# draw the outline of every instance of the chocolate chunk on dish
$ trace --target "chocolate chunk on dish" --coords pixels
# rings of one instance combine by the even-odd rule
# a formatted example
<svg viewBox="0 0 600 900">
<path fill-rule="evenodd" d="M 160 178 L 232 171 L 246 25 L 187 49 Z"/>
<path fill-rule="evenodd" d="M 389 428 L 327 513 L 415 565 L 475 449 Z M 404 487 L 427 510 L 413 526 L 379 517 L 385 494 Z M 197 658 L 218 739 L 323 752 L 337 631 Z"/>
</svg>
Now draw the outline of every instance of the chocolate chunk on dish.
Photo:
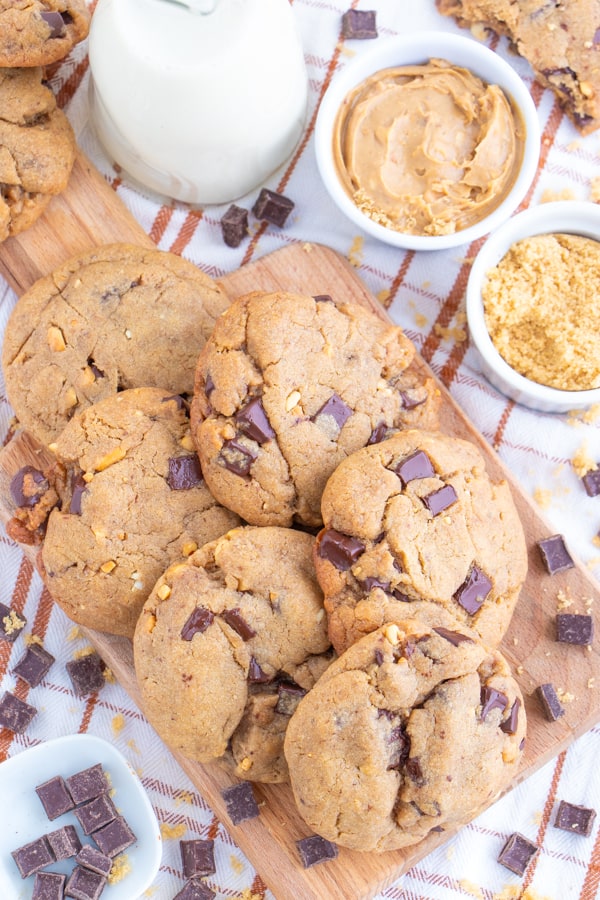
<svg viewBox="0 0 600 900">
<path fill-rule="evenodd" d="M 75 857 L 75 862 L 80 866 L 97 873 L 107 878 L 111 871 L 113 863 L 111 858 L 96 848 L 89 844 L 84 844 Z"/>
<path fill-rule="evenodd" d="M 109 790 L 109 784 L 105 773 L 101 764 L 97 763 L 68 777 L 65 782 L 67 789 L 73 800 L 78 805 L 90 801 L 105 793 Z"/>
<path fill-rule="evenodd" d="M 117 816 L 107 824 L 93 832 L 93 837 L 100 850 L 107 856 L 114 857 L 121 853 L 136 842 L 136 836 L 127 822 L 122 816 Z"/>
<path fill-rule="evenodd" d="M 88 36 L 91 14 L 84 0 L 0 0 L 0 67 L 24 67 L 45 66 L 63 59 L 68 55 L 75 45 Z"/>
<path fill-rule="evenodd" d="M 74 808 L 75 803 L 65 781 L 62 776 L 54 776 L 54 777 L 39 785 L 35 789 L 46 814 L 49 820 L 53 820 Z"/>
<path fill-rule="evenodd" d="M 574 804 L 561 800 L 558 807 L 554 821 L 554 827 L 576 834 L 587 836 L 591 834 L 596 817 L 596 812 L 594 809 Z"/>
<path fill-rule="evenodd" d="M 61 828 L 45 834 L 52 853 L 57 862 L 74 857 L 79 851 L 82 845 L 74 825 L 66 825 Z"/>
<path fill-rule="evenodd" d="M 26 878 L 30 875 L 52 864 L 55 860 L 45 835 L 10 852 L 18 868 L 22 878 Z"/>
<path fill-rule="evenodd" d="M 520 876 L 524 875 L 530 863 L 539 852 L 539 847 L 520 833 L 515 832 L 508 839 L 498 857 L 498 861 L 506 868 Z"/>
<path fill-rule="evenodd" d="M 65 896 L 77 900 L 98 900 L 106 887 L 107 879 L 101 875 L 88 869 L 78 866 L 76 866 L 71 873 L 67 881 L 65 888 Z"/>
<path fill-rule="evenodd" d="M 561 534 L 556 534 L 538 541 L 537 545 L 540 552 L 540 556 L 548 574 L 555 575 L 563 571 L 573 568 L 575 564 L 567 549 L 564 538 Z"/>
<path fill-rule="evenodd" d="M 64 888 L 66 881 L 66 876 L 58 873 L 47 872 L 39 871 L 35 875 L 31 900 L 63 900 L 64 894 Z"/>
</svg>

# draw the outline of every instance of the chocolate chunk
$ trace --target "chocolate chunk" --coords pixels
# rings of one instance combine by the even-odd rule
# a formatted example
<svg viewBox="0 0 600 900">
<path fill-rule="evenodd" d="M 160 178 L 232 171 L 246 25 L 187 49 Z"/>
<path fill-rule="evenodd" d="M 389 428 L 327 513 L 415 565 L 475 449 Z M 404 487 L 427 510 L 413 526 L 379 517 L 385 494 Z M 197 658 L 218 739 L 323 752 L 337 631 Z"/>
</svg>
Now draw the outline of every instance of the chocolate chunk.
<svg viewBox="0 0 600 900">
<path fill-rule="evenodd" d="M 280 714 L 287 716 L 291 716 L 295 711 L 301 699 L 306 694 L 306 690 L 294 683 L 288 682 L 280 682 L 278 686 L 278 699 L 275 707 L 275 711 Z"/>
<path fill-rule="evenodd" d="M 426 783 L 419 759 L 415 757 L 406 760 L 404 768 L 410 780 L 418 786 L 422 786 Z"/>
<path fill-rule="evenodd" d="M 249 475 L 250 469 L 258 454 L 253 450 L 235 438 L 227 440 L 223 443 L 219 458 L 227 469 L 234 474 L 244 477 Z"/>
<path fill-rule="evenodd" d="M 206 607 L 196 607 L 185 622 L 181 630 L 181 638 L 187 641 L 191 641 L 195 634 L 200 633 L 204 633 L 214 620 L 214 613 Z"/>
<path fill-rule="evenodd" d="M 441 488 L 429 494 L 422 498 L 424 504 L 434 517 L 444 511 L 458 500 L 455 490 L 451 485 L 446 485 Z"/>
<path fill-rule="evenodd" d="M 376 589 L 380 589 L 387 593 L 391 593 L 391 586 L 390 582 L 385 582 L 373 576 L 368 576 L 361 580 L 361 582 L 367 592 Z"/>
<path fill-rule="evenodd" d="M 348 571 L 364 551 L 366 546 L 356 538 L 344 534 L 333 529 L 326 529 L 321 532 L 317 552 L 320 557 L 330 562 L 341 571 Z"/>
<path fill-rule="evenodd" d="M 249 683 L 269 683 L 273 678 L 264 672 L 255 658 L 251 657 L 249 662 L 248 679 Z"/>
<path fill-rule="evenodd" d="M 554 823 L 554 827 L 573 833 L 589 836 L 592 830 L 596 816 L 595 810 L 578 805 L 572 804 L 566 801 L 560 801 Z"/>
<path fill-rule="evenodd" d="M 26 625 L 28 621 L 20 614 L 0 602 L 0 640 L 4 640 L 13 643 Z"/>
<path fill-rule="evenodd" d="M 98 900 L 107 884 L 107 880 L 104 876 L 83 867 L 77 866 L 72 872 L 67 882 L 65 889 L 65 897 L 72 898 L 75 900 Z"/>
<path fill-rule="evenodd" d="M 546 683 L 536 687 L 536 692 L 544 710 L 547 719 L 551 721 L 555 721 L 559 718 L 564 715 L 565 711 L 559 700 L 555 690 L 551 683 Z"/>
<path fill-rule="evenodd" d="M 233 825 L 237 825 L 246 820 L 254 818 L 259 815 L 259 810 L 252 787 L 251 782 L 241 782 L 221 791 L 225 802 L 228 814 Z"/>
<path fill-rule="evenodd" d="M 592 615 L 560 613 L 556 615 L 556 637 L 557 641 L 571 644 L 582 645 L 587 645 L 592 643 L 594 632 L 594 625 Z"/>
<path fill-rule="evenodd" d="M 21 468 L 13 477 L 10 483 L 10 492 L 14 502 L 17 507 L 25 507 L 30 508 L 36 505 L 39 501 L 44 492 L 48 490 L 49 485 L 47 479 L 41 471 L 30 465 Z"/>
<path fill-rule="evenodd" d="M 283 227 L 290 213 L 293 209 L 295 204 L 292 200 L 282 194 L 263 187 L 258 198 L 253 207 L 252 211 L 257 218 L 265 220 L 279 227 Z"/>
<path fill-rule="evenodd" d="M 419 394 L 416 389 L 412 389 L 399 391 L 400 396 L 403 409 L 408 411 L 412 410 L 425 403 L 427 399 L 427 394 L 425 391 L 425 395 Z"/>
<path fill-rule="evenodd" d="M 548 573 L 552 575 L 574 567 L 574 563 L 565 545 L 564 538 L 561 534 L 557 534 L 537 542 L 541 557 Z"/>
<path fill-rule="evenodd" d="M 275 437 L 275 433 L 271 427 L 260 397 L 256 397 L 251 400 L 235 414 L 234 418 L 240 430 L 250 438 L 260 444 L 267 442 Z"/>
<path fill-rule="evenodd" d="M 379 443 L 386 439 L 388 435 L 389 426 L 384 422 L 380 422 L 372 431 L 368 441 L 366 445 L 371 445 Z"/>
<path fill-rule="evenodd" d="M 75 857 L 75 861 L 78 865 L 104 876 L 108 877 L 112 868 L 113 860 L 108 856 L 89 844 L 84 844 Z"/>
<path fill-rule="evenodd" d="M 319 425 L 321 420 L 325 418 L 332 419 L 339 430 L 341 430 L 345 423 L 352 415 L 352 411 L 335 392 L 320 408 L 314 415 L 311 420 Z"/>
<path fill-rule="evenodd" d="M 317 835 L 313 835 L 296 841 L 296 845 L 298 849 L 302 862 L 304 868 L 309 868 L 317 864 L 325 862 L 329 860 L 334 859 L 338 856 L 338 847 L 333 843 Z"/>
<path fill-rule="evenodd" d="M 123 817 L 119 816 L 107 824 L 93 833 L 93 837 L 100 850 L 106 855 L 110 857 L 115 857 L 137 841 L 135 835 Z"/>
<path fill-rule="evenodd" d="M 199 459 L 195 453 L 187 456 L 173 457 L 168 460 L 168 474 L 166 478 L 167 483 L 170 489 L 174 491 L 179 491 L 188 490 L 197 486 L 203 482 L 203 476 Z"/>
<path fill-rule="evenodd" d="M 221 228 L 223 240 L 229 247 L 235 248 L 239 246 L 248 233 L 248 210 L 232 203 L 221 219 Z"/>
<path fill-rule="evenodd" d="M 46 872 L 37 872 L 34 880 L 31 900 L 63 900 L 64 894 L 64 887 L 66 880 L 66 876 L 58 873 Z"/>
<path fill-rule="evenodd" d="M 27 647 L 24 654 L 17 663 L 13 669 L 13 673 L 22 679 L 32 687 L 39 685 L 44 678 L 55 661 L 55 657 L 37 643 L 33 643 Z"/>
<path fill-rule="evenodd" d="M 488 715 L 493 709 L 498 708 L 503 711 L 507 707 L 508 699 L 505 694 L 485 684 L 481 691 L 481 707 L 480 720 L 484 722 Z"/>
<path fill-rule="evenodd" d="M 176 894 L 173 900 L 213 900 L 216 896 L 215 892 L 199 879 L 195 878 L 190 880 L 186 883 L 181 891 Z"/>
<path fill-rule="evenodd" d="M 581 479 L 586 492 L 590 497 L 594 497 L 600 495 L 600 467 L 597 468 L 586 473 Z"/>
<path fill-rule="evenodd" d="M 74 801 L 62 776 L 56 776 L 37 786 L 35 790 L 44 808 L 48 819 L 53 820 L 67 812 L 74 807 Z"/>
<path fill-rule="evenodd" d="M 11 854 L 23 879 L 37 871 L 51 864 L 55 861 L 45 835 L 41 837 L 11 852 Z"/>
<path fill-rule="evenodd" d="M 117 811 L 112 801 L 107 793 L 103 793 L 75 809 L 74 813 L 82 828 L 84 834 L 89 835 L 110 822 L 117 817 Z"/>
<path fill-rule="evenodd" d="M 104 672 L 104 663 L 100 657 L 95 651 L 77 659 L 66 662 L 66 669 L 69 675 L 75 693 L 78 698 L 82 698 L 101 689 L 105 683 Z"/>
<path fill-rule="evenodd" d="M 332 296 L 329 294 L 322 294 L 320 295 L 314 295 L 313 300 L 317 303 L 334 303 Z"/>
<path fill-rule="evenodd" d="M 409 737 L 403 725 L 400 724 L 391 730 L 389 742 L 391 751 L 389 760 L 387 765 L 387 769 L 403 769 L 408 759 L 411 745 Z M 389 711 L 380 711 L 385 714 Z"/>
<path fill-rule="evenodd" d="M 346 39 L 372 39 L 378 37 L 378 32 L 376 24 L 376 11 L 362 11 L 354 9 L 350 9 L 342 15 L 342 37 Z"/>
<path fill-rule="evenodd" d="M 180 840 L 180 849 L 184 875 L 186 879 L 192 878 L 195 876 L 204 876 L 214 874 L 216 871 L 214 855 L 214 840 L 190 839 L 190 840 Z"/>
<path fill-rule="evenodd" d="M 66 825 L 61 828 L 47 834 L 46 835 L 51 851 L 56 861 L 67 859 L 75 856 L 81 848 L 81 842 L 74 825 Z"/>
<path fill-rule="evenodd" d="M 82 498 L 88 486 L 87 482 L 83 478 L 83 473 L 79 472 L 77 474 L 73 474 L 71 481 L 71 498 L 69 508 L 69 513 L 73 515 L 81 515 L 82 507 Z"/>
<path fill-rule="evenodd" d="M 96 798 L 109 790 L 109 784 L 101 764 L 96 764 L 86 769 L 78 772 L 66 778 L 66 786 L 75 804 L 80 804 Z"/>
<path fill-rule="evenodd" d="M 432 628 L 434 629 L 432 630 L 455 646 L 457 646 L 461 643 L 466 642 L 473 642 L 472 638 L 462 633 L 440 626 Z"/>
<path fill-rule="evenodd" d="M 518 716 L 521 703 L 518 697 L 516 698 L 511 708 L 509 715 L 500 725 L 500 730 L 507 734 L 515 734 L 518 726 Z"/>
<path fill-rule="evenodd" d="M 470 570 L 465 580 L 455 593 L 453 599 L 466 610 L 469 614 L 474 615 L 480 608 L 492 589 L 492 583 L 485 573 L 474 564 Z"/>
<path fill-rule="evenodd" d="M 220 616 L 245 642 L 255 636 L 257 632 L 253 629 L 243 617 L 239 608 L 233 608 L 231 609 L 226 609 L 221 612 Z"/>
<path fill-rule="evenodd" d="M 508 839 L 498 857 L 498 862 L 519 876 L 523 876 L 532 859 L 537 855 L 539 849 L 535 844 L 519 833 L 515 832 Z"/>
<path fill-rule="evenodd" d="M 50 29 L 50 33 L 49 38 L 52 39 L 60 38 L 65 36 L 66 32 L 65 22 L 60 12 L 46 11 L 39 13 Z"/>
<path fill-rule="evenodd" d="M 403 486 L 414 480 L 435 476 L 435 471 L 429 458 L 424 451 L 418 450 L 406 458 L 396 466 L 394 470 L 402 482 Z"/>
<path fill-rule="evenodd" d="M 23 733 L 27 728 L 37 713 L 37 709 L 29 704 L 21 700 L 11 692 L 6 691 L 0 700 L 0 727 L 4 727 L 17 734 Z"/>
</svg>

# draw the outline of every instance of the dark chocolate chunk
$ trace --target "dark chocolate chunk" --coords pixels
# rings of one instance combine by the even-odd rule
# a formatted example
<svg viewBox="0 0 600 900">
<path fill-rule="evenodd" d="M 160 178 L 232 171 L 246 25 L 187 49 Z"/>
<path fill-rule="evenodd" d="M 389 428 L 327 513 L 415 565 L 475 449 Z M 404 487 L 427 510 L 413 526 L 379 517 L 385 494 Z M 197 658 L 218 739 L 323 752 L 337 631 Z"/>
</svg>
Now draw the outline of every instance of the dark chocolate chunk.
<svg viewBox="0 0 600 900">
<path fill-rule="evenodd" d="M 498 862 L 519 876 L 523 876 L 529 864 L 539 851 L 539 849 L 535 844 L 519 833 L 515 832 L 508 839 L 498 857 Z"/>
<path fill-rule="evenodd" d="M 271 676 L 265 673 L 255 658 L 251 657 L 249 662 L 248 681 L 252 683 L 268 683 L 272 680 Z"/>
<path fill-rule="evenodd" d="M 339 570 L 347 572 L 365 550 L 365 545 L 358 539 L 344 534 L 333 529 L 325 529 L 320 535 L 317 552 L 320 557 L 330 562 Z"/>
<path fill-rule="evenodd" d="M 387 593 L 391 593 L 391 585 L 389 582 L 385 582 L 373 576 L 368 576 L 361 580 L 361 584 L 364 585 L 365 590 L 369 592 L 375 589 L 380 589 Z"/>
<path fill-rule="evenodd" d="M 376 24 L 376 11 L 362 11 L 354 9 L 350 9 L 342 15 L 342 37 L 346 39 L 371 39 L 379 37 Z"/>
<path fill-rule="evenodd" d="M 594 632 L 594 625 L 592 615 L 560 613 L 556 615 L 556 637 L 557 641 L 571 644 L 582 645 L 587 645 L 592 643 Z"/>
<path fill-rule="evenodd" d="M 66 880 L 66 876 L 58 873 L 40 871 L 36 873 L 33 885 L 33 891 L 31 896 L 31 900 L 63 900 L 64 894 L 64 888 Z"/>
<path fill-rule="evenodd" d="M 26 648 L 25 652 L 13 669 L 13 673 L 22 679 L 32 687 L 39 685 L 44 678 L 55 661 L 55 657 L 46 650 L 39 644 L 33 643 Z"/>
<path fill-rule="evenodd" d="M 27 465 L 20 469 L 13 477 L 10 483 L 10 492 L 13 500 L 17 507 L 26 507 L 30 508 L 36 505 L 39 501 L 44 492 L 48 490 L 49 485 L 47 479 L 41 471 L 30 465 Z"/>
<path fill-rule="evenodd" d="M 198 607 L 194 609 L 184 624 L 181 630 L 181 638 L 187 641 L 191 641 L 195 634 L 200 633 L 204 633 L 214 620 L 214 613 L 206 607 Z"/>
<path fill-rule="evenodd" d="M 506 695 L 492 687 L 485 685 L 481 691 L 481 708 L 480 719 L 484 722 L 488 715 L 493 709 L 498 708 L 503 711 L 506 707 L 508 702 Z"/>
<path fill-rule="evenodd" d="M 248 233 L 248 210 L 232 203 L 221 219 L 221 228 L 223 240 L 230 247 L 235 248 L 239 246 Z"/>
<path fill-rule="evenodd" d="M 176 894 L 173 900 L 213 900 L 216 896 L 215 892 L 204 883 L 197 878 L 193 878 L 186 883 L 181 891 Z"/>
<path fill-rule="evenodd" d="M 401 480 L 404 486 L 414 480 L 435 476 L 435 471 L 429 458 L 424 451 L 418 450 L 406 458 L 395 467 L 395 471 Z"/>
<path fill-rule="evenodd" d="M 275 707 L 275 711 L 280 714 L 287 716 L 291 716 L 295 711 L 302 697 L 306 694 L 306 690 L 294 683 L 288 682 L 280 682 L 278 686 L 278 699 Z"/>
<path fill-rule="evenodd" d="M 554 688 L 550 682 L 537 686 L 536 691 L 545 713 L 547 719 L 551 721 L 555 721 L 559 718 L 564 715 L 565 711 L 561 704 Z"/>
<path fill-rule="evenodd" d="M 0 640 L 4 640 L 13 643 L 22 631 L 28 621 L 21 614 L 1 603 L 0 604 Z"/>
<path fill-rule="evenodd" d="M 328 294 L 322 294 L 320 295 L 314 295 L 313 300 L 317 303 L 334 303 L 332 296 Z"/>
<path fill-rule="evenodd" d="M 48 819 L 53 820 L 74 808 L 74 801 L 62 776 L 56 776 L 37 786 L 35 790 L 44 808 Z"/>
<path fill-rule="evenodd" d="M 84 834 L 89 835 L 110 822 L 117 817 L 117 811 L 112 801 L 107 793 L 103 793 L 75 809 L 74 813 L 82 828 Z"/>
<path fill-rule="evenodd" d="M 427 398 L 427 394 L 424 395 L 417 393 L 417 389 L 401 390 L 399 393 L 401 398 L 402 408 L 408 411 L 412 410 L 425 403 Z"/>
<path fill-rule="evenodd" d="M 586 492 L 590 497 L 594 497 L 600 495 L 600 467 L 596 468 L 596 469 L 588 471 L 581 479 Z"/>
<path fill-rule="evenodd" d="M 260 397 L 256 397 L 249 401 L 246 405 L 236 412 L 234 418 L 240 430 L 250 438 L 260 444 L 265 443 L 275 437 L 275 433 L 271 427 Z"/>
<path fill-rule="evenodd" d="M 241 782 L 221 791 L 225 802 L 228 814 L 233 825 L 237 825 L 246 820 L 254 818 L 259 815 L 259 809 L 254 794 L 252 786 L 250 782 Z"/>
<path fill-rule="evenodd" d="M 135 835 L 124 818 L 119 816 L 107 824 L 93 833 L 93 838 L 100 850 L 106 855 L 110 857 L 115 857 L 137 841 Z"/>
<path fill-rule="evenodd" d="M 296 845 L 298 849 L 302 862 L 304 868 L 309 868 L 317 864 L 325 862 L 329 860 L 334 859 L 338 856 L 338 847 L 333 843 L 325 839 L 318 835 L 313 835 L 296 841 Z"/>
<path fill-rule="evenodd" d="M 368 441 L 366 445 L 371 445 L 379 443 L 386 439 L 388 433 L 389 427 L 385 422 L 380 422 L 372 431 Z"/>
<path fill-rule="evenodd" d="M 199 459 L 196 453 L 178 457 L 173 457 L 168 460 L 168 474 L 166 478 L 167 483 L 170 489 L 174 491 L 188 490 L 197 486 L 203 482 L 203 476 Z"/>
<path fill-rule="evenodd" d="M 11 852 L 11 854 L 23 879 L 51 864 L 55 861 L 45 835 Z"/>
<path fill-rule="evenodd" d="M 415 757 L 406 760 L 404 768 L 410 780 L 418 786 L 423 786 L 425 783 L 425 779 L 419 759 Z"/>
<path fill-rule="evenodd" d="M 192 878 L 195 876 L 207 876 L 215 873 L 216 869 L 214 855 L 214 840 L 190 839 L 190 840 L 180 840 L 180 849 L 184 875 L 186 879 Z"/>
<path fill-rule="evenodd" d="M 470 570 L 465 580 L 455 593 L 453 599 L 460 605 L 470 614 L 474 615 L 480 608 L 492 589 L 492 583 L 485 573 L 474 564 Z"/>
<path fill-rule="evenodd" d="M 243 617 L 239 608 L 234 608 L 230 609 L 225 609 L 220 613 L 220 617 L 245 641 L 246 641 L 257 635 L 256 632 Z"/>
<path fill-rule="evenodd" d="M 433 627 L 433 631 L 455 646 L 457 646 L 461 643 L 466 642 L 473 642 L 472 638 L 460 632 L 454 631 L 441 626 Z"/>
<path fill-rule="evenodd" d="M 407 761 L 410 751 L 411 744 L 410 739 L 403 725 L 399 723 L 391 732 L 389 741 L 390 745 L 390 757 L 387 765 L 387 769 L 403 769 Z M 384 713 L 389 711 L 380 711 Z"/>
<path fill-rule="evenodd" d="M 65 897 L 77 900 L 98 900 L 107 884 L 107 880 L 104 876 L 83 867 L 77 866 L 72 872 L 68 879 L 65 889 Z"/>
<path fill-rule="evenodd" d="M 440 514 L 456 502 L 458 498 L 454 488 L 450 485 L 444 485 L 443 487 L 429 494 L 422 498 L 424 504 L 434 516 Z"/>
<path fill-rule="evenodd" d="M 75 856 L 81 848 L 81 842 L 74 825 L 66 825 L 61 828 L 47 834 L 46 835 L 51 851 L 56 861 L 67 859 Z"/>
<path fill-rule="evenodd" d="M 551 575 L 555 574 L 574 567 L 574 563 L 565 545 L 564 537 L 560 534 L 556 534 L 547 538 L 537 542 L 541 557 L 547 571 Z"/>
<path fill-rule="evenodd" d="M 320 420 L 324 418 L 332 419 L 337 427 L 340 430 L 352 415 L 352 411 L 342 399 L 335 392 L 320 408 L 312 417 L 312 421 L 319 424 Z"/>
<path fill-rule="evenodd" d="M 89 844 L 84 844 L 75 857 L 75 862 L 79 865 L 106 877 L 109 875 L 114 861 L 108 856 L 96 848 Z"/>
<path fill-rule="evenodd" d="M 71 481 L 71 498 L 69 508 L 69 513 L 73 515 L 81 515 L 82 507 L 82 498 L 88 486 L 87 482 L 83 478 L 83 474 L 80 472 L 73 474 Z"/>
<path fill-rule="evenodd" d="M 267 188 L 263 188 L 260 193 L 252 209 L 252 211 L 257 218 L 265 220 L 279 227 L 283 227 L 290 213 L 293 209 L 295 204 L 292 200 L 282 194 L 273 191 Z"/>
<path fill-rule="evenodd" d="M 66 669 L 69 675 L 74 690 L 77 697 L 82 698 L 101 689 L 105 683 L 104 672 L 104 664 L 98 653 L 95 651 L 79 658 L 66 663 Z"/>
<path fill-rule="evenodd" d="M 596 816 L 595 810 L 591 808 L 587 808 L 583 806 L 572 804 L 566 801 L 560 801 L 557 811 L 554 823 L 554 827 L 573 833 L 589 836 L 592 830 Z"/>
<path fill-rule="evenodd" d="M 60 12 L 46 11 L 42 11 L 40 14 L 41 18 L 46 22 L 50 29 L 50 33 L 49 38 L 52 39 L 60 38 L 65 36 L 66 32 L 65 22 Z"/>
<path fill-rule="evenodd" d="M 235 438 L 227 440 L 223 443 L 219 457 L 225 467 L 231 472 L 242 477 L 248 476 L 253 462 L 255 461 L 258 455 L 256 452 Z"/>
<path fill-rule="evenodd" d="M 66 786 L 75 804 L 80 804 L 96 798 L 109 790 L 109 784 L 101 764 L 96 764 L 86 769 L 78 772 L 66 778 Z"/>
<path fill-rule="evenodd" d="M 511 708 L 509 715 L 500 725 L 500 730 L 507 734 L 515 734 L 518 726 L 518 717 L 521 704 L 519 698 L 516 698 Z"/>
<path fill-rule="evenodd" d="M 37 709 L 24 701 L 20 700 L 17 696 L 7 690 L 0 700 L 0 727 L 4 727 L 17 734 L 23 733 L 27 728 L 37 713 Z"/>
</svg>

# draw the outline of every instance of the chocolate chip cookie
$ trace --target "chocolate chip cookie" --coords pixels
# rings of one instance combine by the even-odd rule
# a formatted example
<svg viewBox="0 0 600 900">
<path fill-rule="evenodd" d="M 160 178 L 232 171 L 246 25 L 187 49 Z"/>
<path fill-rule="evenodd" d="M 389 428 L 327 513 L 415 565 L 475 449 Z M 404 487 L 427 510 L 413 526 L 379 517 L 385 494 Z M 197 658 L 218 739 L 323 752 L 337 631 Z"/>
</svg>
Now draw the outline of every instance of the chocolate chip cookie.
<svg viewBox="0 0 600 900">
<path fill-rule="evenodd" d="M 283 737 L 287 723 L 301 696 L 311 688 L 330 660 L 322 595 L 317 584 L 312 563 L 313 537 L 303 532 L 276 527 L 243 526 L 202 547 L 185 562 L 171 566 L 159 580 L 143 608 L 134 636 L 134 659 L 144 713 L 165 742 L 188 757 L 203 762 L 221 758 L 245 780 L 279 781 L 288 779 L 283 752 Z"/>
<path fill-rule="evenodd" d="M 192 409 L 193 432 L 207 483 L 217 498 L 252 524 L 288 526 L 297 523 L 312 527 L 321 524 L 320 502 L 322 490 L 331 471 L 354 450 L 381 439 L 389 428 L 401 427 L 406 414 L 412 415 L 413 399 L 424 400 L 424 396 L 412 397 L 401 380 L 414 355 L 414 347 L 400 330 L 349 300 L 324 295 L 313 297 L 282 292 L 254 293 L 237 299 L 218 321 L 199 358 Z"/>
<path fill-rule="evenodd" d="M 0 67 L 27 67 L 48 65 L 66 57 L 73 47 L 88 35 L 91 15 L 84 0 L 0 0 Z"/>
<path fill-rule="evenodd" d="M 467 630 L 430 627 L 412 619 L 387 625 L 364 637 L 330 665 L 312 690 L 301 700 L 288 725 L 284 747 L 297 808 L 309 827 L 327 840 L 361 851 L 383 851 L 415 844 L 432 831 L 443 831 L 469 820 L 506 788 L 517 771 L 527 725 L 521 693 L 501 653 L 488 649 Z"/>
<path fill-rule="evenodd" d="M 236 515 L 218 505 L 205 485 L 192 444 L 187 411 L 180 398 L 154 387 L 127 390 L 97 403 L 73 419 L 56 442 L 59 477 L 53 480 L 61 502 L 49 515 L 42 553 L 45 584 L 53 597 L 75 623 L 110 633 L 132 636 L 139 613 L 157 579 L 171 563 L 221 535 L 240 522 Z"/>
<path fill-rule="evenodd" d="M 326 484 L 322 500 L 324 527 L 318 535 L 315 556 L 317 577 L 324 592 L 331 640 L 338 652 L 381 625 L 410 615 L 434 625 L 440 620 L 440 611 L 474 630 L 492 647 L 498 644 L 507 629 L 527 571 L 527 553 L 523 530 L 507 482 L 493 482 L 486 473 L 484 459 L 475 444 L 437 432 L 407 429 L 377 445 L 361 449 L 339 465 Z"/>
<path fill-rule="evenodd" d="M 44 444 L 53 442 L 73 415 L 124 388 L 158 386 L 174 393 L 192 393 L 197 357 L 217 318 L 229 301 L 220 286 L 190 262 L 168 252 L 122 243 L 101 246 L 71 259 L 49 275 L 39 280 L 19 299 L 7 323 L 2 358 L 7 394 L 20 423 Z"/>
<path fill-rule="evenodd" d="M 58 108 L 53 92 L 42 83 L 43 70 L 39 67 L 30 69 L 16 68 L 0 68 L 0 242 L 12 235 L 18 234 L 33 224 L 43 212 L 51 199 L 65 189 L 74 163 L 76 144 L 72 128 L 65 114 Z M 3 33 L 0 23 L 0 41 Z"/>
</svg>

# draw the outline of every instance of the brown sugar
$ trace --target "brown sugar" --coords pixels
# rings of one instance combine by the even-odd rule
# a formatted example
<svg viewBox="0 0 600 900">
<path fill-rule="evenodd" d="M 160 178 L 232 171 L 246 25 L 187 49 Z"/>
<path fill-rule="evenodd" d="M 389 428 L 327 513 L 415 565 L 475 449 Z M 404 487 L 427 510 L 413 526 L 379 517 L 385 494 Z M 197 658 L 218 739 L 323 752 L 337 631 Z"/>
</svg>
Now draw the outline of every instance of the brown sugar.
<svg viewBox="0 0 600 900">
<path fill-rule="evenodd" d="M 495 347 L 508 364 L 519 373 L 538 383 L 565 390 L 585 390 L 600 386 L 600 306 L 597 301 L 600 284 L 600 242 L 580 236 L 567 234 L 545 234 L 527 238 L 515 243 L 499 263 L 487 273 L 487 281 L 482 290 L 487 328 Z"/>
</svg>

